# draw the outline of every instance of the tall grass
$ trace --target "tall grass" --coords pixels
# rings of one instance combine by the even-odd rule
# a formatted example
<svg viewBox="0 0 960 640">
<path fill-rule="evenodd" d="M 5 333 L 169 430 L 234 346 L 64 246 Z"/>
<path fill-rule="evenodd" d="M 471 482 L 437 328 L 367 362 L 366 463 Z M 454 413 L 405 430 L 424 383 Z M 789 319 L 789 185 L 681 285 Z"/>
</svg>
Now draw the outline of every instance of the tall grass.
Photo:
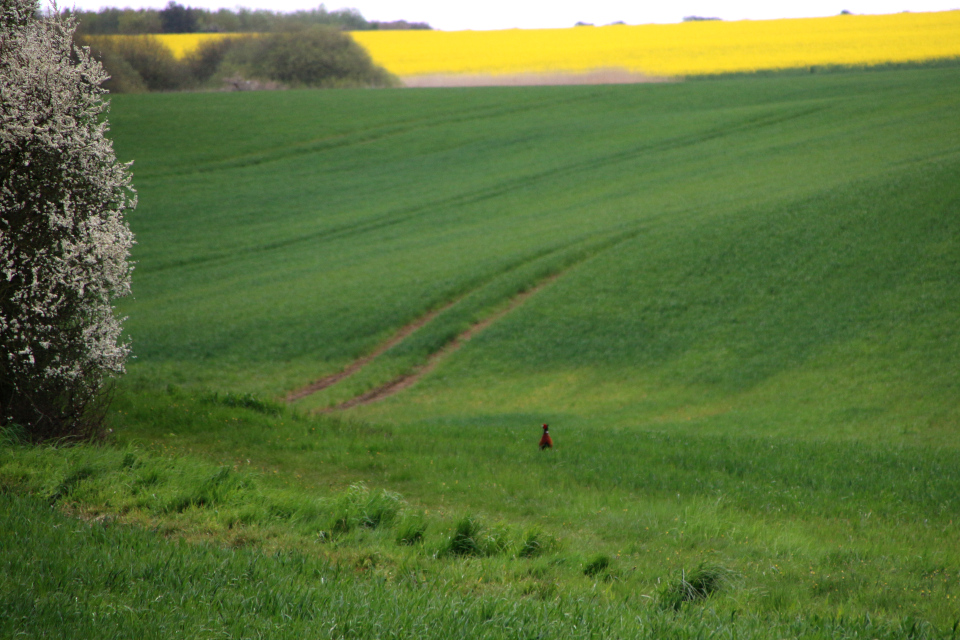
<svg viewBox="0 0 960 640">
<path fill-rule="evenodd" d="M 0 633 L 7 636 L 82 638 L 148 638 L 264 635 L 276 638 L 327 637 L 513 638 L 534 632 L 544 638 L 616 637 L 623 638 L 697 638 L 722 625 L 743 638 L 788 637 L 877 638 L 939 638 L 938 630 L 913 620 L 891 625 L 868 618 L 832 617 L 818 619 L 764 618 L 748 615 L 721 618 L 711 611 L 687 617 L 590 598 L 562 598 L 544 601 L 490 595 L 478 596 L 461 595 L 459 587 L 412 570 L 399 571 L 393 580 L 369 580 L 303 552 L 266 553 L 246 548 L 229 549 L 209 544 L 181 544 L 155 533 L 106 521 L 83 521 L 63 516 L 40 501 L 0 492 L 0 568 Z"/>
<path fill-rule="evenodd" d="M 204 395 L 179 394 L 173 407 L 162 395 L 149 404 L 118 406 L 126 416 L 113 427 L 155 443 L 152 452 L 134 449 L 9 450 L 0 460 L 0 481 L 68 505 L 77 505 L 90 515 L 123 514 L 124 520 L 198 539 L 214 536 L 228 543 L 313 549 L 331 560 L 384 576 L 411 562 L 466 586 L 547 597 L 588 593 L 603 585 L 605 596 L 637 602 L 658 601 L 657 590 L 705 562 L 735 570 L 739 578 L 709 603 L 716 610 L 749 609 L 756 612 L 830 615 L 839 606 L 849 613 L 898 621 L 907 615 L 948 625 L 956 592 L 956 552 L 950 542 L 957 534 L 960 470 L 951 451 L 917 447 L 892 450 L 883 444 L 785 441 L 781 439 L 620 432 L 615 440 L 598 428 L 556 432 L 557 449 L 547 456 L 536 450 L 536 424 L 526 433 L 508 424 L 455 425 L 450 423 L 381 427 L 324 417 L 268 416 L 249 409 L 223 407 L 212 413 Z M 155 430 L 147 430 L 144 415 L 155 420 Z"/>
</svg>

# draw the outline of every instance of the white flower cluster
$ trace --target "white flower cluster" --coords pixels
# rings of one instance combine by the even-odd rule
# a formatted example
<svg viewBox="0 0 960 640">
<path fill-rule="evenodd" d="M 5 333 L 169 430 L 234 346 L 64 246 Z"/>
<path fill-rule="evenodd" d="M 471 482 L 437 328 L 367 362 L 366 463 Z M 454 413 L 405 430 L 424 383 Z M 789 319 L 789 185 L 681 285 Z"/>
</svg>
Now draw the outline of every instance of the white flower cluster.
<svg viewBox="0 0 960 640">
<path fill-rule="evenodd" d="M 30 0 L 3 0 L 0 28 L 0 424 L 13 422 L 54 432 L 70 426 L 62 423 L 83 419 L 84 410 L 100 390 L 106 376 L 123 372 L 129 346 L 119 343 L 121 328 L 110 301 L 129 292 L 132 266 L 128 259 L 134 237 L 123 219 L 124 211 L 136 205 L 128 166 L 117 162 L 107 131 L 105 93 L 99 86 L 108 76 L 88 52 L 72 45 L 73 22 L 58 16 L 36 18 L 36 4 Z"/>
</svg>

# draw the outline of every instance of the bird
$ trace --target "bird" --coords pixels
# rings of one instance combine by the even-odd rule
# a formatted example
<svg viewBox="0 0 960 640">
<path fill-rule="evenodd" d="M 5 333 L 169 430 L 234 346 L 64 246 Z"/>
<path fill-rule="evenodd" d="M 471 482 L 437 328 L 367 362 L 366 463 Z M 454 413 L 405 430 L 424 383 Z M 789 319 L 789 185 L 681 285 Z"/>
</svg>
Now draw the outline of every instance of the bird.
<svg viewBox="0 0 960 640">
<path fill-rule="evenodd" d="M 548 424 L 542 424 L 543 434 L 538 445 L 541 450 L 552 448 L 553 444 L 552 439 L 548 431 Z"/>
</svg>

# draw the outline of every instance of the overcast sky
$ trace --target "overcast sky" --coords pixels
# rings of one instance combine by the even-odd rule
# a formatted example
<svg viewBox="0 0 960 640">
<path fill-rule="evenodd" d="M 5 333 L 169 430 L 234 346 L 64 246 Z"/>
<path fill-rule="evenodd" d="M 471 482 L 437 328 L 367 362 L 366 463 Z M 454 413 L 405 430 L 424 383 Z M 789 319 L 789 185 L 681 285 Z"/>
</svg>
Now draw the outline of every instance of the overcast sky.
<svg viewBox="0 0 960 640">
<path fill-rule="evenodd" d="M 960 0 L 789 0 L 785 1 L 717 0 L 678 0 L 671 2 L 644 0 L 557 0 L 549 2 L 526 0 L 489 0 L 468 3 L 448 0 L 347 0 L 342 4 L 335 0 L 325 5 L 331 10 L 346 7 L 357 8 L 366 19 L 386 21 L 398 19 L 427 22 L 435 28 L 444 30 L 569 27 L 579 21 L 600 25 L 620 21 L 632 24 L 680 22 L 684 16 L 718 17 L 727 20 L 830 16 L 839 14 L 843 10 L 867 14 L 897 13 L 906 10 L 915 12 L 960 9 Z M 182 5 L 212 9 L 242 7 L 280 11 L 316 8 L 320 3 L 305 0 L 254 0 L 238 3 L 234 0 L 179 0 Z M 93 10 L 103 7 L 162 8 L 169 0 L 59 0 L 60 7 Z"/>
</svg>

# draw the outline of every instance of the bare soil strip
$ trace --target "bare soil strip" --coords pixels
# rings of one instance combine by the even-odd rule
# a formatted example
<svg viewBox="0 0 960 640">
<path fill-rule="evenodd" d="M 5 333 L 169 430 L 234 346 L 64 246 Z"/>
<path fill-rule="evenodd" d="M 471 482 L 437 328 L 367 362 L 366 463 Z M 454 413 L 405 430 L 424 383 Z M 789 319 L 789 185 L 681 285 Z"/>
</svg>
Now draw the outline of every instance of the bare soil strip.
<svg viewBox="0 0 960 640">
<path fill-rule="evenodd" d="M 411 373 L 338 406 L 320 410 L 322 412 L 331 411 L 367 403 L 393 394 L 409 386 L 435 366 L 436 360 L 459 347 L 462 341 L 469 340 L 476 332 L 480 331 L 531 295 L 560 276 L 556 273 L 542 281 L 534 287 L 514 297 L 505 309 L 473 326 L 439 351 L 430 356 L 424 366 Z M 319 379 L 303 387 L 289 392 L 284 400 L 290 404 L 331 386 L 351 376 L 382 354 L 430 322 L 436 317 L 468 296 L 468 292 L 401 328 L 393 336 L 370 353 L 354 361 L 342 370 L 338 372 Z M 614 245 L 636 233 L 629 233 L 615 238 Z M 608 247 L 605 241 L 601 246 Z M 568 265 L 564 271 L 572 266 Z"/>
<path fill-rule="evenodd" d="M 508 74 L 433 74 L 402 77 L 404 87 L 415 88 L 478 87 L 499 86 L 537 86 L 624 84 L 668 82 L 677 82 L 677 78 L 653 76 L 615 68 L 593 70 L 586 72 L 551 72 Z"/>
<path fill-rule="evenodd" d="M 299 389 L 291 391 L 285 398 L 286 402 L 291 403 L 331 386 L 352 375 L 358 371 L 371 361 L 403 340 L 408 336 L 431 321 L 438 315 L 458 302 L 461 298 L 458 298 L 406 325 L 399 330 L 393 336 L 370 353 L 356 360 L 341 371 L 317 380 Z"/>
<path fill-rule="evenodd" d="M 461 347 L 464 343 L 513 310 L 537 292 L 557 279 L 560 274 L 556 274 L 544 280 L 531 289 L 525 291 L 515 296 L 505 308 L 475 324 L 459 335 L 441 349 L 430 356 L 425 364 L 414 371 L 399 377 L 383 385 L 333 407 L 328 407 L 317 411 L 317 413 L 327 413 L 349 409 L 358 406 L 373 403 L 391 396 L 413 385 L 421 378 L 430 372 L 444 359 Z"/>
</svg>

